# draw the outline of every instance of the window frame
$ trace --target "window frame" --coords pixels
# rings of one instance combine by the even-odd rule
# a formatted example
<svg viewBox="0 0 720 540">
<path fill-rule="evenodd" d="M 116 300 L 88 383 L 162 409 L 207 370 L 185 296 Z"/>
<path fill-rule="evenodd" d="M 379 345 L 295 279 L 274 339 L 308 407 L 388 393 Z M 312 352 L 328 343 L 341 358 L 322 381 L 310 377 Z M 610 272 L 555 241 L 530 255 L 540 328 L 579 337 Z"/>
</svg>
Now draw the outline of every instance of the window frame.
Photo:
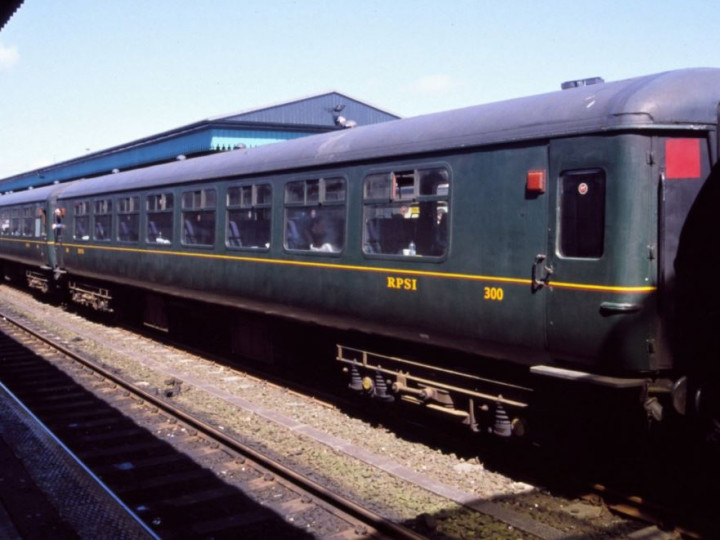
<svg viewBox="0 0 720 540">
<path fill-rule="evenodd" d="M 141 214 L 141 210 L 140 196 L 136 194 L 134 195 L 122 195 L 117 197 L 115 201 L 115 210 L 117 225 L 116 237 L 117 242 L 127 244 L 138 244 L 140 239 Z M 135 216 L 135 232 L 134 239 L 131 234 L 130 239 L 123 239 L 121 233 L 123 220 L 123 216 Z M 134 201 L 134 205 L 129 203 L 128 208 L 124 208 L 124 203 Z"/>
<path fill-rule="evenodd" d="M 91 201 L 90 199 L 81 199 L 72 201 L 73 209 L 73 221 L 72 240 L 86 241 L 90 241 L 91 236 L 90 235 L 92 210 Z M 82 218 L 86 225 L 85 236 L 78 236 L 78 218 Z M 79 212 L 79 209 L 83 209 L 83 212 Z"/>
<path fill-rule="evenodd" d="M 256 251 L 269 251 L 272 245 L 273 197 L 273 184 L 268 180 L 251 182 L 235 183 L 228 185 L 225 194 L 225 219 L 224 242 L 226 247 L 233 250 Z M 267 222 L 267 241 L 262 245 L 243 245 L 242 240 L 245 232 L 257 242 L 258 230 L 257 225 L 246 229 L 241 224 L 252 222 L 256 224 Z M 234 220 L 231 214 L 248 212 L 249 219 Z M 237 237 L 231 229 L 231 222 L 235 223 L 238 228 Z M 238 194 L 237 202 L 230 199 L 236 190 Z M 265 189 L 269 189 L 267 195 L 260 192 Z M 261 215 L 266 217 L 263 219 L 257 219 Z M 249 191 L 249 197 L 245 194 Z"/>
<path fill-rule="evenodd" d="M 365 258 L 401 260 L 417 262 L 438 262 L 447 259 L 450 251 L 452 192 L 453 175 L 450 166 L 445 163 L 426 163 L 401 165 L 391 168 L 367 171 L 362 180 L 362 253 Z M 397 218 L 415 221 L 415 227 L 399 236 L 408 236 L 410 241 L 403 240 L 387 251 L 382 244 L 382 233 L 375 230 L 371 236 L 369 222 L 374 221 L 377 226 L 386 220 L 390 221 Z M 433 184 L 435 188 L 435 193 L 426 193 L 427 187 L 424 183 L 426 178 L 434 174 L 442 176 L 441 181 Z M 428 228 L 434 237 L 421 236 L 417 229 Z M 425 205 L 429 211 L 428 217 L 423 217 L 422 210 Z M 444 185 L 448 186 L 443 194 L 440 188 Z M 416 250 L 413 254 L 411 242 Z M 403 206 L 408 210 L 402 213 Z M 417 225 L 423 223 L 422 227 Z M 382 226 L 376 228 L 381 230 Z"/>
<path fill-rule="evenodd" d="M 214 248 L 217 241 L 217 233 L 218 189 L 217 185 L 205 187 L 201 186 L 189 187 L 180 192 L 180 242 L 182 246 L 196 248 Z M 212 216 L 212 227 L 197 227 L 197 231 L 194 223 L 186 217 L 189 213 L 193 214 L 192 219 L 202 222 L 206 216 Z M 186 240 L 191 236 L 199 239 L 201 234 L 210 234 L 209 242 L 196 241 L 191 243 Z M 192 231 L 188 230 L 188 221 L 192 227 Z M 212 193 L 212 201 L 208 202 L 210 193 Z M 193 206 L 186 206 L 186 202 L 190 202 Z M 192 197 L 189 201 L 188 196 Z"/>
<path fill-rule="evenodd" d="M 606 252 L 607 198 L 607 171 L 601 167 L 590 167 L 588 168 L 562 170 L 558 178 L 558 208 L 556 250 L 558 256 L 564 259 L 589 260 L 601 260 Z M 578 196 L 583 197 L 589 193 L 593 194 L 598 189 L 602 189 L 600 207 L 595 210 L 595 214 L 601 216 L 601 223 L 597 224 L 594 230 L 597 234 L 591 237 L 588 230 L 578 230 L 578 219 L 575 220 L 572 239 L 569 235 L 569 226 L 566 222 L 566 215 L 568 211 L 566 204 L 566 193 L 573 192 L 576 203 L 580 203 Z M 581 247 L 577 245 L 584 238 L 595 239 L 595 244 L 599 244 L 599 249 L 586 254 L 587 250 L 592 250 L 593 246 L 588 242 Z M 567 180 L 576 178 L 574 189 L 568 191 Z M 600 186 L 593 186 L 592 190 L 586 183 L 592 180 L 599 180 Z M 572 251 L 567 249 L 571 241 L 574 245 Z M 574 210 L 577 214 L 579 204 L 575 204 Z M 581 190 L 585 190 L 584 194 Z"/>
<path fill-rule="evenodd" d="M 146 244 L 156 247 L 167 247 L 173 245 L 175 234 L 175 210 L 176 206 L 175 199 L 175 193 L 170 189 L 167 190 L 148 193 L 143 195 L 146 223 L 144 240 Z M 169 227 L 157 227 L 155 217 L 158 215 L 170 215 Z M 152 222 L 156 227 L 157 235 L 153 240 L 150 228 Z M 156 204 L 150 209 L 151 201 L 158 202 L 164 200 L 163 204 Z M 163 231 L 171 233 L 169 239 L 163 236 Z M 164 225 L 163 221 L 168 220 L 158 220 Z"/>
<path fill-rule="evenodd" d="M 36 208 L 36 204 L 31 205 L 25 205 L 20 208 L 20 222 L 21 226 L 20 235 L 25 238 L 36 238 L 35 232 Z"/>
<path fill-rule="evenodd" d="M 41 203 L 36 203 L 34 206 L 34 238 L 45 239 L 47 236 L 47 214 L 43 204 Z"/>
<path fill-rule="evenodd" d="M 2 224 L 0 235 L 4 236 L 21 237 L 29 236 L 24 234 L 25 222 L 26 216 L 24 215 L 24 211 L 28 206 L 14 206 L 12 207 L 4 207 L 0 216 L 0 220 Z M 7 228 L 3 227 L 6 223 Z"/>
<path fill-rule="evenodd" d="M 9 207 L 3 207 L 0 211 L 0 236 L 11 236 L 11 220 L 10 215 L 11 215 Z"/>
<path fill-rule="evenodd" d="M 113 237 L 113 212 L 114 206 L 112 198 L 108 197 L 106 198 L 100 198 L 92 200 L 91 205 L 91 210 L 92 234 L 91 239 L 96 242 L 109 243 Z M 103 238 L 98 238 L 98 223 L 102 227 L 104 227 L 103 223 L 107 223 L 108 229 L 103 232 Z"/>
<path fill-rule="evenodd" d="M 349 182 L 345 176 L 337 174 L 328 175 L 289 179 L 283 186 L 283 234 L 282 243 L 284 251 L 296 253 L 331 256 L 341 256 L 346 249 L 348 220 Z M 326 238 L 326 242 L 318 241 L 319 234 Z M 327 189 L 334 184 L 342 187 L 338 189 Z M 328 219 L 330 219 L 331 226 L 327 228 Z M 294 247 L 293 244 L 304 246 L 308 247 Z M 295 189 L 302 186 L 302 190 Z"/>
<path fill-rule="evenodd" d="M 16 206 L 10 209 L 10 222 L 11 236 L 22 237 L 22 214 L 21 207 Z"/>
</svg>

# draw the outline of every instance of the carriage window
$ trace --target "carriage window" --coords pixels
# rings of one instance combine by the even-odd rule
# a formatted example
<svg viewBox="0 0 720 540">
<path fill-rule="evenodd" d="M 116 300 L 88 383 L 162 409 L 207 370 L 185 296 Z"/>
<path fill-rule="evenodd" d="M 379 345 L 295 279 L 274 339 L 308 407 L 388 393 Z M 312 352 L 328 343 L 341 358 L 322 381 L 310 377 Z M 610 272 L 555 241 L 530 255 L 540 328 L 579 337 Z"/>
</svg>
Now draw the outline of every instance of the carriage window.
<svg viewBox="0 0 720 540">
<path fill-rule="evenodd" d="M 34 236 L 37 238 L 44 238 L 46 234 L 46 221 L 47 217 L 46 212 L 39 204 L 34 209 Z"/>
<path fill-rule="evenodd" d="M 111 238 L 112 214 L 112 201 L 108 199 L 94 201 L 93 206 L 94 222 L 93 239 L 101 241 L 109 241 Z"/>
<path fill-rule="evenodd" d="M 584 258 L 602 258 L 604 250 L 605 208 L 605 172 L 599 169 L 581 171 L 571 171 L 563 173 L 561 180 L 560 229 L 560 252 L 562 256 Z"/>
<path fill-rule="evenodd" d="M 122 242 L 138 242 L 139 238 L 139 199 L 136 195 L 135 197 L 125 197 L 118 199 L 117 203 L 118 221 L 118 240 Z"/>
<path fill-rule="evenodd" d="M 439 168 L 398 171 L 368 175 L 364 181 L 364 220 L 363 251 L 367 254 L 379 254 L 411 257 L 424 256 L 440 257 L 446 254 L 448 243 L 449 177 L 448 170 Z"/>
<path fill-rule="evenodd" d="M 19 208 L 12 208 L 11 211 L 11 236 L 20 236 L 22 231 L 21 212 Z"/>
<path fill-rule="evenodd" d="M 188 245 L 214 245 L 215 241 L 216 199 L 216 189 L 203 189 L 199 190 L 182 193 L 182 243 Z"/>
<path fill-rule="evenodd" d="M 0 213 L 0 234 L 6 236 L 11 234 L 11 213 L 9 209 L 5 208 Z"/>
<path fill-rule="evenodd" d="M 270 184 L 258 184 L 260 185 L 234 186 L 229 188 L 227 194 L 226 246 L 253 249 L 266 249 L 270 247 L 271 211 L 272 188 Z"/>
<path fill-rule="evenodd" d="M 21 210 L 21 236 L 32 237 L 34 234 L 34 229 L 35 207 L 23 207 Z"/>
<path fill-rule="evenodd" d="M 17 207 L 12 209 L 5 209 L 2 214 L 2 234 L 10 236 L 19 236 L 21 232 L 20 210 Z"/>
<path fill-rule="evenodd" d="M 146 241 L 159 244 L 171 244 L 173 239 L 173 193 L 165 193 L 148 196 L 146 200 L 147 220 L 147 230 Z"/>
<path fill-rule="evenodd" d="M 44 213 L 40 205 L 19 208 L 5 209 L 0 212 L 0 235 L 9 236 L 41 237 L 45 235 L 44 227 Z"/>
<path fill-rule="evenodd" d="M 88 201 L 83 201 L 74 203 L 74 223 L 73 238 L 79 240 L 89 240 L 89 229 L 90 205 Z"/>
<path fill-rule="evenodd" d="M 285 245 L 286 249 L 317 252 L 340 253 L 344 247 L 346 204 L 346 181 L 341 178 L 320 178 L 287 183 L 285 190 Z"/>
</svg>

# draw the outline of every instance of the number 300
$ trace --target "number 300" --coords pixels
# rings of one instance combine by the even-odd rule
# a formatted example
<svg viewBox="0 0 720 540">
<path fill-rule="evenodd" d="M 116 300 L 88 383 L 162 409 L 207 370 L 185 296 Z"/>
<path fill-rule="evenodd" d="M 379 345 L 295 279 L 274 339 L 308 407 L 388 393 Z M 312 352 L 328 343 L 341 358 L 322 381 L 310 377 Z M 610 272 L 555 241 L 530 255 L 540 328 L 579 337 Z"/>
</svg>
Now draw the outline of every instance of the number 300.
<svg viewBox="0 0 720 540">
<path fill-rule="evenodd" d="M 504 297 L 504 292 L 502 288 L 496 287 L 484 287 L 484 300 L 498 301 L 502 301 Z"/>
</svg>

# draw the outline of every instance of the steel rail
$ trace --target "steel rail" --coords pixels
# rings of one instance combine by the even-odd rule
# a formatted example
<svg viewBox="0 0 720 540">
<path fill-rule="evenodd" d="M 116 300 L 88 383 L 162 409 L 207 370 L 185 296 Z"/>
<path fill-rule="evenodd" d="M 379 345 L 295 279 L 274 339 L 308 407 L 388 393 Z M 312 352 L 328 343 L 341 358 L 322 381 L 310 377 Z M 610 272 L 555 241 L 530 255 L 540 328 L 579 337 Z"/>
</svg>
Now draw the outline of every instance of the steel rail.
<svg viewBox="0 0 720 540">
<path fill-rule="evenodd" d="M 272 473 L 299 486 L 319 499 L 355 518 L 364 522 L 382 534 L 397 538 L 420 540 L 425 538 L 410 529 L 388 520 L 381 516 L 305 477 L 273 459 L 262 454 L 202 421 L 188 414 L 165 401 L 135 386 L 97 364 L 92 360 L 45 336 L 0 310 L 0 317 L 49 346 L 102 376 L 125 390 L 166 413 L 182 421 L 190 427 L 236 452 L 258 463 Z"/>
</svg>

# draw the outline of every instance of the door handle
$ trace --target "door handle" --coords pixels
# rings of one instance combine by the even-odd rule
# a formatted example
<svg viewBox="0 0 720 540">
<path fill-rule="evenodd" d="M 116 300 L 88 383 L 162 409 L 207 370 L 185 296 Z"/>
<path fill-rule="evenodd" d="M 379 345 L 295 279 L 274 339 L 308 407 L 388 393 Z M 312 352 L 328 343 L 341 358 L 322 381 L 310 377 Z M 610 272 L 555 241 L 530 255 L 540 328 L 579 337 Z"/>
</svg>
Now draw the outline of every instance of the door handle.
<svg viewBox="0 0 720 540">
<path fill-rule="evenodd" d="M 554 271 L 552 267 L 547 265 L 543 264 L 546 260 L 547 256 L 544 254 L 537 254 L 534 261 L 531 272 L 532 282 L 532 287 L 533 293 L 549 283 L 550 278 Z M 545 274 L 541 277 L 538 277 L 540 264 L 542 267 L 542 271 Z"/>
<path fill-rule="evenodd" d="M 626 303 L 608 302 L 601 302 L 600 308 L 600 312 L 602 315 L 625 314 L 630 314 L 638 312 L 643 308 L 641 304 Z"/>
</svg>

